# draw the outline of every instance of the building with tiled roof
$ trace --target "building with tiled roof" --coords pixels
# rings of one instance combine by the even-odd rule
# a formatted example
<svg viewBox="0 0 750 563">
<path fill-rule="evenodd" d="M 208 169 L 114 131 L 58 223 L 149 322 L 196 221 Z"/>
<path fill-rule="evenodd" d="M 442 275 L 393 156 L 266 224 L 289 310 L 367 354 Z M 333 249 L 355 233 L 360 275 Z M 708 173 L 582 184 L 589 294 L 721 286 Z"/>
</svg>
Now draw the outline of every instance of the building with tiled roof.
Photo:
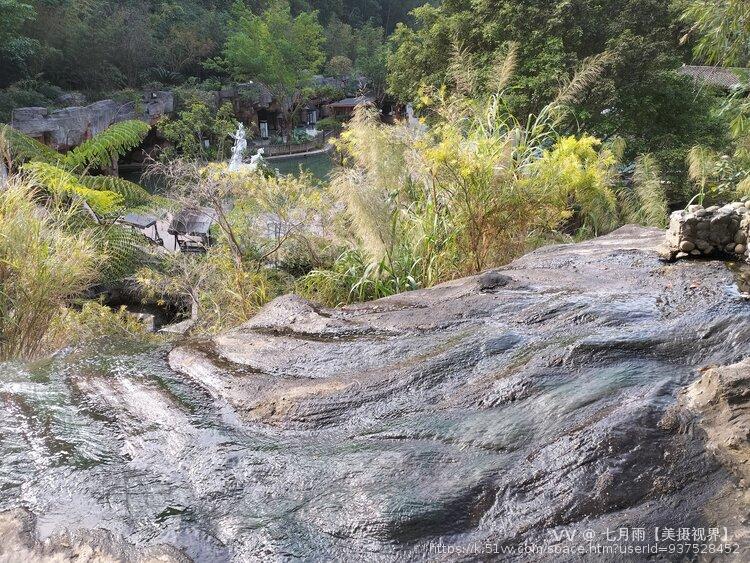
<svg viewBox="0 0 750 563">
<path fill-rule="evenodd" d="M 683 65 L 678 71 L 679 74 L 690 77 L 696 82 L 702 85 L 707 85 L 730 91 L 741 89 L 746 90 L 748 87 L 748 69 L 740 68 L 731 68 L 711 66 Z"/>
</svg>

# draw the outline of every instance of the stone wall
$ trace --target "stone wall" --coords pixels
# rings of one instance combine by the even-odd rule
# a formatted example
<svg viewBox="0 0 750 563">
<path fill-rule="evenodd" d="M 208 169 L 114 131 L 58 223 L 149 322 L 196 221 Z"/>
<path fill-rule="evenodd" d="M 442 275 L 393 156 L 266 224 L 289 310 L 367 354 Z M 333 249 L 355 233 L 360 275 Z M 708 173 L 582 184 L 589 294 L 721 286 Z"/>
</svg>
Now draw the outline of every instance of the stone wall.
<svg viewBox="0 0 750 563">
<path fill-rule="evenodd" d="M 748 233 L 750 229 L 750 200 L 744 197 L 742 201 L 731 203 L 722 207 L 716 206 L 705 208 L 699 205 L 690 205 L 687 210 L 677 211 L 672 214 L 667 235 L 667 251 L 671 260 L 689 257 L 713 257 L 746 258 L 748 254 L 747 249 Z"/>
<path fill-rule="evenodd" d="M 78 145 L 114 124 L 123 121 L 137 119 L 153 124 L 161 117 L 174 111 L 174 98 L 172 92 L 147 92 L 139 103 L 133 102 L 117 102 L 113 100 L 103 100 L 84 107 L 72 107 L 54 111 L 38 107 L 20 108 L 13 110 L 11 127 L 43 142 L 56 150 L 65 151 Z"/>
</svg>

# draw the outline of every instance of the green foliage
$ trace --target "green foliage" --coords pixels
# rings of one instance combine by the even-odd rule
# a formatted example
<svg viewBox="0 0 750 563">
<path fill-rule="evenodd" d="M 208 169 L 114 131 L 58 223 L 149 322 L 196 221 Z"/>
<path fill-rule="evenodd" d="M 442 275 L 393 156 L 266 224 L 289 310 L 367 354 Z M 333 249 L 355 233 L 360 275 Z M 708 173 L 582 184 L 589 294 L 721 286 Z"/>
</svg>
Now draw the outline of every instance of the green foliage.
<svg viewBox="0 0 750 563">
<path fill-rule="evenodd" d="M 594 236 L 611 231 L 617 225 L 617 199 L 615 193 L 609 186 L 612 169 L 616 161 L 610 150 L 602 149 L 600 141 L 590 136 L 585 136 L 580 138 L 566 137 L 559 139 L 553 149 L 545 151 L 540 159 L 532 165 L 529 182 L 537 185 L 545 193 L 544 205 L 551 208 L 548 212 L 554 224 L 567 219 L 574 215 L 580 223 L 579 230 Z M 559 210 L 559 217 L 551 210 Z M 569 202 L 574 202 L 572 208 Z"/>
<path fill-rule="evenodd" d="M 104 225 L 96 230 L 95 242 L 97 247 L 97 251 L 106 258 L 99 271 L 97 279 L 98 283 L 109 283 L 134 278 L 140 269 L 156 262 L 156 258 L 148 252 L 146 240 L 142 234 L 129 228 L 116 225 Z"/>
<path fill-rule="evenodd" d="M 559 81 L 585 58 L 607 50 L 613 58 L 585 96 L 572 105 L 572 118 L 565 126 L 568 132 L 584 131 L 598 138 L 623 137 L 627 142 L 626 161 L 633 162 L 640 153 L 651 153 L 670 183 L 670 193 L 677 202 L 685 202 L 685 158 L 690 147 L 699 142 L 718 149 L 726 142 L 723 120 L 718 115 L 718 105 L 709 92 L 695 90 L 691 80 L 677 75 L 676 70 L 686 58 L 676 41 L 680 25 L 670 3 L 659 0 L 596 0 L 588 2 L 558 2 L 554 0 L 540 2 L 479 0 L 470 3 L 449 1 L 415 10 L 415 23 L 412 27 L 400 26 L 391 38 L 393 49 L 389 59 L 389 90 L 401 100 L 414 101 L 416 91 L 423 87 L 453 86 L 450 79 L 450 53 L 459 39 L 462 50 L 480 67 L 486 68 L 510 40 L 519 43 L 516 80 L 505 98 L 513 113 L 521 118 L 530 113 L 536 113 L 556 96 Z M 725 3 L 702 2 L 716 7 Z"/>
<path fill-rule="evenodd" d="M 326 65 L 326 71 L 330 76 L 339 77 L 346 77 L 351 75 L 354 69 L 352 60 L 345 56 L 338 55 L 330 59 Z"/>
<path fill-rule="evenodd" d="M 700 59 L 710 64 L 715 64 L 727 66 L 746 66 L 750 59 L 750 6 L 745 0 L 690 0 L 683 14 L 683 19 L 692 24 L 689 34 L 685 36 L 683 40 L 688 40 L 692 34 L 697 36 L 694 49 L 695 55 Z"/>
<path fill-rule="evenodd" d="M 67 170 L 80 172 L 111 166 L 120 157 L 140 144 L 151 129 L 149 125 L 141 121 L 134 120 L 122 122 L 113 125 L 67 153 L 63 155 L 30 137 L 13 129 L 9 126 L 0 126 L 0 133 L 10 145 L 12 157 L 18 162 L 33 161 L 59 165 Z"/>
<path fill-rule="evenodd" d="M 100 339 L 125 338 L 143 341 L 149 338 L 156 339 L 156 335 L 149 335 L 146 330 L 146 326 L 124 307 L 114 310 L 96 301 L 86 301 L 78 308 L 66 308 L 62 316 L 53 324 L 53 331 L 58 337 L 55 347 L 83 344 L 90 344 Z"/>
<path fill-rule="evenodd" d="M 0 0 L 0 43 L 0 66 L 3 70 L 0 80 L 0 86 L 5 86 L 8 79 L 26 69 L 26 65 L 39 48 L 39 42 L 27 36 L 24 29 L 27 22 L 32 21 L 36 15 L 34 8 L 30 3 L 17 0 Z"/>
<path fill-rule="evenodd" d="M 344 118 L 330 117 L 322 119 L 317 122 L 316 127 L 319 131 L 328 131 L 337 132 L 341 131 L 345 122 Z"/>
<path fill-rule="evenodd" d="M 341 254 L 330 268 L 314 270 L 299 280 L 296 286 L 296 291 L 308 299 L 333 306 L 339 306 L 378 299 L 402 292 L 420 288 L 408 268 L 401 272 L 392 270 L 389 261 L 372 262 L 358 249 L 350 249 Z"/>
<path fill-rule="evenodd" d="M 643 155 L 638 158 L 633 179 L 635 200 L 629 200 L 635 203 L 625 215 L 625 222 L 636 223 L 648 226 L 663 228 L 667 227 L 668 217 L 668 210 L 661 172 L 654 158 L 650 155 Z"/>
<path fill-rule="evenodd" d="M 124 206 L 128 208 L 138 207 L 148 205 L 152 199 L 149 193 L 143 188 L 136 184 L 120 178 L 111 176 L 81 176 L 78 180 L 80 184 L 93 190 L 115 193 L 122 197 Z"/>
<path fill-rule="evenodd" d="M 63 93 L 62 89 L 42 81 L 31 79 L 17 81 L 4 89 L 0 89 L 0 123 L 7 123 L 11 121 L 13 109 L 21 107 L 52 107 Z"/>
<path fill-rule="evenodd" d="M 34 358 L 48 351 L 55 337 L 54 326 L 59 321 L 71 299 L 81 293 L 94 278 L 98 264 L 98 256 L 86 232 L 72 233 L 63 227 L 69 217 L 38 213 L 30 188 L 13 180 L 0 194 L 0 288 L 0 361 L 17 358 Z"/>
<path fill-rule="evenodd" d="M 368 24 L 358 30 L 356 36 L 355 54 L 354 63 L 355 71 L 365 76 L 374 95 L 379 99 L 385 94 L 387 86 L 387 59 L 389 50 L 385 40 L 384 30 L 380 27 L 374 27 Z"/>
<path fill-rule="evenodd" d="M 288 3 L 276 2 L 260 15 L 254 15 L 239 1 L 233 9 L 232 29 L 224 48 L 224 54 L 235 78 L 243 80 L 254 79 L 264 83 L 273 89 L 278 88 L 286 92 L 296 88 L 305 77 L 318 70 L 324 60 L 322 49 L 324 41 L 323 29 L 318 22 L 316 13 L 303 12 L 293 18 Z"/>
<path fill-rule="evenodd" d="M 118 158 L 141 144 L 150 130 L 150 125 L 138 120 L 132 120 L 114 124 L 92 138 L 86 141 L 66 154 L 63 160 L 63 164 L 70 169 L 78 170 L 107 167 L 117 162 Z"/>
<path fill-rule="evenodd" d="M 345 240 L 357 242 L 328 269 L 317 269 L 300 281 L 300 292 L 332 304 L 376 298 L 500 266 L 545 240 L 559 240 L 562 234 L 585 236 L 607 233 L 620 224 L 628 200 L 618 196 L 616 164 L 623 147 L 606 147 L 592 136 L 560 136 L 557 131 L 571 105 L 576 104 L 603 71 L 609 60 L 607 55 L 592 57 L 559 91 L 551 103 L 522 121 L 511 113 L 508 100 L 518 47 L 509 45 L 488 70 L 459 47 L 455 48 L 446 79 L 453 91 L 425 89 L 420 101 L 428 128 L 424 130 L 404 124 L 383 125 L 374 111 L 360 107 L 336 144 L 343 157 L 343 166 L 334 173 L 330 189 L 344 211 Z M 666 206 L 655 166 L 641 167 L 631 199 L 639 214 L 637 220 L 651 223 L 665 220 Z"/>
<path fill-rule="evenodd" d="M 212 112 L 208 105 L 201 103 L 193 103 L 188 109 L 179 113 L 177 119 L 164 119 L 160 125 L 162 134 L 172 143 L 183 157 L 190 159 L 210 160 L 217 158 L 226 158 L 232 146 L 230 136 L 236 131 L 237 123 L 231 104 L 225 103 L 216 112 Z M 173 156 L 167 153 L 167 157 Z"/>
<path fill-rule="evenodd" d="M 90 99 L 98 99 L 115 90 L 126 88 L 140 89 L 149 84 L 158 83 L 168 87 L 181 84 L 191 77 L 201 80 L 218 78 L 223 80 L 231 72 L 219 58 L 238 18 L 235 0 L 141 0 L 124 2 L 115 0 L 76 0 L 34 1 L 2 0 L 0 4 L 0 61 L 3 72 L 0 78 L 0 89 L 22 78 L 40 76 L 65 89 L 85 92 Z M 317 25 L 320 20 L 326 27 L 326 60 L 338 55 L 348 56 L 360 72 L 368 65 L 366 59 L 376 52 L 367 38 L 371 29 L 377 29 L 381 38 L 392 31 L 397 22 L 406 21 L 410 10 L 422 0 L 296 0 L 276 2 L 256 1 L 240 3 L 244 12 L 261 17 L 264 11 L 282 12 L 290 10 L 290 19 Z M 312 52 L 323 47 L 317 34 L 303 38 Z M 19 101 L 14 107 L 33 104 Z M 383 69 L 375 65 L 369 65 L 375 71 Z"/>
<path fill-rule="evenodd" d="M 288 3 L 281 0 L 276 0 L 260 15 L 255 15 L 239 1 L 234 7 L 230 33 L 223 50 L 225 63 L 234 79 L 258 81 L 266 85 L 276 99 L 286 101 L 280 105 L 288 135 L 292 131 L 294 117 L 304 104 L 306 100 L 304 87 L 308 85 L 313 74 L 318 71 L 325 59 L 322 47 L 325 41 L 323 29 L 319 23 L 315 12 L 302 12 L 293 17 Z"/>
<path fill-rule="evenodd" d="M 65 201 L 75 200 L 79 198 L 87 203 L 94 212 L 99 215 L 107 215 L 116 213 L 124 204 L 124 197 L 113 192 L 89 188 L 82 184 L 78 177 L 62 168 L 55 165 L 42 162 L 31 162 L 21 166 L 21 171 L 27 177 L 30 184 L 47 192 L 57 199 Z"/>
<path fill-rule="evenodd" d="M 0 136 L 9 146 L 12 159 L 16 162 L 20 163 L 30 161 L 34 161 L 55 164 L 60 163 L 64 157 L 61 154 L 40 142 L 24 134 L 19 132 L 7 125 L 0 125 Z"/>
<path fill-rule="evenodd" d="M 741 147 L 732 154 L 723 154 L 701 145 L 695 145 L 690 151 L 687 158 L 689 177 L 696 191 L 694 196 L 690 203 L 695 202 L 702 205 L 722 204 L 745 196 L 750 195 L 750 160 L 745 152 Z"/>
<path fill-rule="evenodd" d="M 230 173 L 224 164 L 198 165 L 194 163 L 175 161 L 163 168 L 173 188 L 172 196 L 176 199 L 211 208 L 218 218 L 214 238 L 215 243 L 205 255 L 176 255 L 142 270 L 138 274 L 139 283 L 148 294 L 155 296 L 178 296 L 190 305 L 190 315 L 199 322 L 196 330 L 211 332 L 235 326 L 246 321 L 265 303 L 292 288 L 291 275 L 279 267 L 320 267 L 323 261 L 315 255 L 315 243 L 320 237 L 308 231 L 327 222 L 327 202 L 309 174 L 278 176 L 261 172 L 244 172 Z M 308 248 L 308 266 L 304 266 L 299 256 L 299 248 Z M 225 209 L 228 199 L 235 203 L 230 212 Z"/>
<path fill-rule="evenodd" d="M 63 155 L 8 126 L 0 127 L 0 139 L 9 146 L 11 162 L 22 163 L 21 170 L 32 184 L 57 199 L 64 201 L 84 200 L 95 214 L 102 216 L 115 215 L 125 207 L 147 206 L 152 198 L 142 187 L 116 177 L 87 175 L 90 169 L 105 166 L 111 166 L 123 154 L 141 142 L 151 127 L 141 121 L 129 121 L 114 125 L 78 147 Z"/>
</svg>

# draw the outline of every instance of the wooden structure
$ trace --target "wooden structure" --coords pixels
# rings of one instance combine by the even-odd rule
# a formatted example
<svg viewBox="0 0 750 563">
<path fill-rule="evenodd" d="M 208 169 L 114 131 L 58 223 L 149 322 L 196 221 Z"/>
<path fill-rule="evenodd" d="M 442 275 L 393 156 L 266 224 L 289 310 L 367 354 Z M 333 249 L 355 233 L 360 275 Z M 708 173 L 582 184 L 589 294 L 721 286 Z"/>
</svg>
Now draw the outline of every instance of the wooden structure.
<svg viewBox="0 0 750 563">
<path fill-rule="evenodd" d="M 173 219 L 168 228 L 168 233 L 174 236 L 176 248 L 183 252 L 206 252 L 211 243 L 210 231 L 211 227 L 216 221 L 216 214 L 213 210 L 206 208 L 186 208 L 179 212 Z"/>
<path fill-rule="evenodd" d="M 153 244 L 159 246 L 163 246 L 164 242 L 159 234 L 157 224 L 157 218 L 150 216 L 130 213 L 117 220 L 117 223 L 121 225 L 126 226 L 138 231 Z M 153 236 L 148 233 L 149 229 L 153 229 Z"/>
</svg>

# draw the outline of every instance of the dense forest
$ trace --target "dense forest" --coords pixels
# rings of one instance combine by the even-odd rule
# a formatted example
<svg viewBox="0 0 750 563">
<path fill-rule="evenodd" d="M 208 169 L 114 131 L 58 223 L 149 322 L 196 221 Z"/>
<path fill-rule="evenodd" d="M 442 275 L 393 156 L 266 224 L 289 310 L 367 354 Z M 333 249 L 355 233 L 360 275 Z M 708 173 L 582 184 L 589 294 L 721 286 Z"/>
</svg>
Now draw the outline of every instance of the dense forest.
<svg viewBox="0 0 750 563">
<path fill-rule="evenodd" d="M 53 85 L 72 90 L 99 92 L 125 87 L 139 87 L 151 82 L 173 82 L 194 76 L 205 78 L 212 75 L 201 63 L 220 54 L 233 25 L 245 8 L 257 13 L 274 8 L 274 2 L 224 0 L 151 1 L 73 0 L 37 1 L 3 0 L 3 18 L 0 36 L 1 88 L 17 80 L 39 77 Z M 317 20 L 325 28 L 327 60 L 340 54 L 356 59 L 357 41 L 360 35 L 379 29 L 382 39 L 393 31 L 397 23 L 407 21 L 410 10 L 422 2 L 414 0 L 403 2 L 394 0 L 310 1 L 298 0 L 289 4 L 293 16 L 315 11 Z"/>
</svg>

